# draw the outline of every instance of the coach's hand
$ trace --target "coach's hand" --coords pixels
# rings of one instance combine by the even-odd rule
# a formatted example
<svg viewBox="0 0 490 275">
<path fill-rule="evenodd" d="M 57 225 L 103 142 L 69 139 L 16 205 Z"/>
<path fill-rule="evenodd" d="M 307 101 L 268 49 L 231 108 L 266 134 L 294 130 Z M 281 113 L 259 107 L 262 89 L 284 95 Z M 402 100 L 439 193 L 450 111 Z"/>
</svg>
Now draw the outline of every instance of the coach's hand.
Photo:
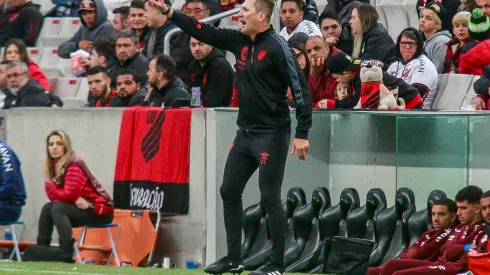
<svg viewBox="0 0 490 275">
<path fill-rule="evenodd" d="M 291 155 L 297 152 L 299 159 L 305 161 L 308 153 L 309 145 L 309 141 L 305 139 L 294 138 L 292 145 Z"/>
<path fill-rule="evenodd" d="M 159 0 L 149 0 L 151 6 L 152 6 L 159 10 L 160 12 L 165 13 L 169 10 L 169 7 L 163 2 L 165 1 Z M 166 16 L 170 18 L 173 12 L 171 10 Z"/>
</svg>

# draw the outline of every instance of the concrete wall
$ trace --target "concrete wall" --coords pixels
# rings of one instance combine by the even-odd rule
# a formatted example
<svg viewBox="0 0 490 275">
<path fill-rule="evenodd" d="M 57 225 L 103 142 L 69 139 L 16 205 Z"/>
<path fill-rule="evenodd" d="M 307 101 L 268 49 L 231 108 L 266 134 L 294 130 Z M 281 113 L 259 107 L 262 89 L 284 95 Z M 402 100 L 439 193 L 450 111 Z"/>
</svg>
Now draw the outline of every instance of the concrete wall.
<svg viewBox="0 0 490 275">
<path fill-rule="evenodd" d="M 314 188 L 320 186 L 329 187 L 334 205 L 338 202 L 341 191 L 348 186 L 358 189 L 362 205 L 369 189 L 376 187 L 382 188 L 386 193 L 389 205 L 393 205 L 395 190 L 406 185 L 415 191 L 418 209 L 424 208 L 427 195 L 433 189 L 442 189 L 452 198 L 461 187 L 470 184 L 476 184 L 486 190 L 490 189 L 490 173 L 488 137 L 490 133 L 490 117 L 481 114 L 470 116 L 466 114 L 431 112 L 412 113 L 348 112 L 314 112 L 313 127 L 310 133 L 310 152 L 307 162 L 299 161 L 296 155 L 288 157 L 285 179 L 283 185 L 283 196 L 290 188 L 299 186 L 305 189 L 309 200 Z M 192 117 L 190 161 L 190 203 L 189 214 L 185 216 L 163 217 L 155 257 L 155 261 L 161 261 L 162 257 L 170 257 L 178 267 L 185 267 L 185 260 L 193 260 L 203 264 L 209 263 L 225 254 L 226 248 L 221 199 L 219 193 L 227 153 L 237 131 L 236 120 L 237 111 L 232 109 L 194 110 Z M 26 240 L 36 240 L 38 219 L 41 208 L 48 200 L 44 191 L 42 168 L 45 156 L 45 138 L 53 129 L 62 129 L 71 136 L 74 150 L 82 156 L 107 189 L 112 190 L 115 164 L 122 110 L 112 109 L 18 109 L 0 112 L 0 117 L 6 117 L 4 137 L 20 157 L 28 192 L 27 204 L 24 208 L 22 218 L 27 224 Z M 259 202 L 258 177 L 254 174 L 245 190 L 243 199 L 245 207 Z M 296 124 L 293 111 L 293 130 Z"/>
</svg>

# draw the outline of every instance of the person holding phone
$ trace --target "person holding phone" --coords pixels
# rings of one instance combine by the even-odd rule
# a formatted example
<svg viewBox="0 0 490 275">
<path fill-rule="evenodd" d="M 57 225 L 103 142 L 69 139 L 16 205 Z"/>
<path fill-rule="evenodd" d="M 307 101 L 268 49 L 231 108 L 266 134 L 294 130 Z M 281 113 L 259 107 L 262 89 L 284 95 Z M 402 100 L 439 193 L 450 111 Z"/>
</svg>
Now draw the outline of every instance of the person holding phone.
<svg viewBox="0 0 490 275">
<path fill-rule="evenodd" d="M 156 7 L 176 25 L 195 39 L 209 45 L 230 51 L 236 56 L 236 85 L 238 89 L 239 107 L 237 122 L 239 129 L 232 145 L 225 165 L 223 181 L 220 191 L 223 202 L 224 219 L 227 237 L 228 255 L 205 268 L 205 272 L 215 274 L 228 272 L 240 274 L 243 270 L 241 255 L 242 223 L 243 206 L 242 201 L 242 194 L 247 182 L 254 172 L 259 168 L 259 186 L 261 193 L 261 203 L 267 211 L 271 234 L 272 248 L 270 261 L 263 269 L 249 273 L 253 275 L 272 274 L 279 275 L 284 273 L 284 257 L 286 220 L 281 200 L 281 189 L 290 139 L 291 121 L 286 93 L 290 86 L 296 106 L 296 117 L 298 122 L 292 145 L 291 153 L 297 152 L 299 160 L 306 160 L 309 148 L 308 133 L 312 123 L 312 102 L 306 79 L 292 51 L 285 40 L 278 35 L 270 25 L 275 0 L 246 0 L 242 5 L 239 14 L 240 30 L 218 29 L 172 9 L 164 3 L 150 0 L 150 3 Z"/>
</svg>

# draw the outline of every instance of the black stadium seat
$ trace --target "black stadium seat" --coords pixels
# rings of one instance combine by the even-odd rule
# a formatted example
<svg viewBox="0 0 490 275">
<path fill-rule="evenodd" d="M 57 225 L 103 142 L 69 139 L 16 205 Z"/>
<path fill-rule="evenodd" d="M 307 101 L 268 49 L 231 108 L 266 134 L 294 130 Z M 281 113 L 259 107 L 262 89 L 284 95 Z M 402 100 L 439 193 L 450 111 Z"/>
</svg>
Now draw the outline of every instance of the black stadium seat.
<svg viewBox="0 0 490 275">
<path fill-rule="evenodd" d="M 330 194 L 327 188 L 323 187 L 316 187 L 312 194 L 312 199 L 310 203 L 297 209 L 293 215 L 294 241 L 289 247 L 286 247 L 284 261 L 285 266 L 288 266 L 298 260 L 303 253 L 310 253 L 318 246 L 319 238 L 318 220 L 323 211 L 331 206 L 331 201 Z"/>
<path fill-rule="evenodd" d="M 286 265 L 286 272 L 306 272 L 322 268 L 323 262 L 324 252 L 323 250 L 325 239 L 342 234 L 342 236 L 346 235 L 346 228 L 345 221 L 348 214 L 359 207 L 360 202 L 357 190 L 353 188 L 345 188 L 340 195 L 340 203 L 325 210 L 321 215 L 319 223 L 320 233 L 320 239 L 319 243 L 314 250 L 307 254 L 303 253 L 299 260 L 289 266 Z"/>
<path fill-rule="evenodd" d="M 242 245 L 241 250 L 242 258 L 246 258 L 252 251 L 253 247 L 261 246 L 265 242 L 265 238 L 258 238 L 261 229 L 264 233 L 266 228 L 265 224 L 266 218 L 265 212 L 259 203 L 251 206 L 244 210 L 243 217 L 243 225 L 244 241 Z"/>
<path fill-rule="evenodd" d="M 286 242 L 285 247 L 288 247 L 294 240 L 293 220 L 292 218 L 295 210 L 307 203 L 306 199 L 306 195 L 303 189 L 299 187 L 294 187 L 289 190 L 287 196 L 286 201 L 284 204 L 284 209 L 287 221 Z"/>
<path fill-rule="evenodd" d="M 387 261 L 391 259 L 398 258 L 403 250 L 408 246 L 408 220 L 416 211 L 414 194 L 412 190 L 408 188 L 399 188 L 395 197 L 395 205 L 392 207 L 380 212 L 375 221 L 375 229 L 377 242 L 370 259 L 370 266 L 377 266 L 382 265 Z"/>
<path fill-rule="evenodd" d="M 445 192 L 438 190 L 434 190 L 429 194 L 427 202 L 427 208 L 419 211 L 412 215 L 409 220 L 408 224 L 409 240 L 409 246 L 413 245 L 422 235 L 427 230 L 432 227 L 431 214 L 431 207 L 433 203 L 438 200 L 447 198 Z"/>
<path fill-rule="evenodd" d="M 253 247 L 252 251 L 249 253 L 248 257 L 244 257 L 244 266 L 246 270 L 254 270 L 258 268 L 267 263 L 270 257 L 270 253 L 272 245 L 270 238 L 270 234 L 267 223 L 266 223 L 266 217 L 262 223 L 265 230 L 260 231 L 256 241 L 259 241 L 261 238 L 266 240 L 263 241 L 261 246 L 258 245 Z M 306 204 L 306 197 L 303 188 L 291 188 L 288 192 L 287 198 L 287 202 L 285 203 L 284 207 L 288 221 L 288 225 L 291 222 L 292 216 L 295 211 Z M 261 234 L 261 232 L 265 232 L 265 234 Z M 264 238 L 260 236 L 265 235 Z M 243 252 L 243 246 L 242 249 Z"/>
<path fill-rule="evenodd" d="M 353 238 L 367 239 L 370 240 L 375 241 L 374 221 L 379 213 L 387 208 L 386 196 L 383 190 L 378 188 L 372 188 L 367 194 L 366 199 L 366 203 L 364 206 L 354 210 L 348 215 L 347 220 L 347 233 L 348 237 Z"/>
</svg>

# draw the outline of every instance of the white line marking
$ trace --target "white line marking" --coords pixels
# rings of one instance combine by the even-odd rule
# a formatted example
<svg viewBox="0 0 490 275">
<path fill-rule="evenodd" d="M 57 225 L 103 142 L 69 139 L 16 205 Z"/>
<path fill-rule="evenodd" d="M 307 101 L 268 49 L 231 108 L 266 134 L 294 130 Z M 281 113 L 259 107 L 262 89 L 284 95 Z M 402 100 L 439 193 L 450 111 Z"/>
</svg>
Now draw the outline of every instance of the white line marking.
<svg viewBox="0 0 490 275">
<path fill-rule="evenodd" d="M 47 271 L 49 270 L 43 271 L 39 270 L 25 269 L 7 268 L 0 268 L 0 271 L 20 272 L 37 273 L 46 274 L 44 273 L 53 274 L 83 274 L 100 275 L 104 275 L 106 274 L 94 273 L 88 273 L 64 271 Z"/>
</svg>

